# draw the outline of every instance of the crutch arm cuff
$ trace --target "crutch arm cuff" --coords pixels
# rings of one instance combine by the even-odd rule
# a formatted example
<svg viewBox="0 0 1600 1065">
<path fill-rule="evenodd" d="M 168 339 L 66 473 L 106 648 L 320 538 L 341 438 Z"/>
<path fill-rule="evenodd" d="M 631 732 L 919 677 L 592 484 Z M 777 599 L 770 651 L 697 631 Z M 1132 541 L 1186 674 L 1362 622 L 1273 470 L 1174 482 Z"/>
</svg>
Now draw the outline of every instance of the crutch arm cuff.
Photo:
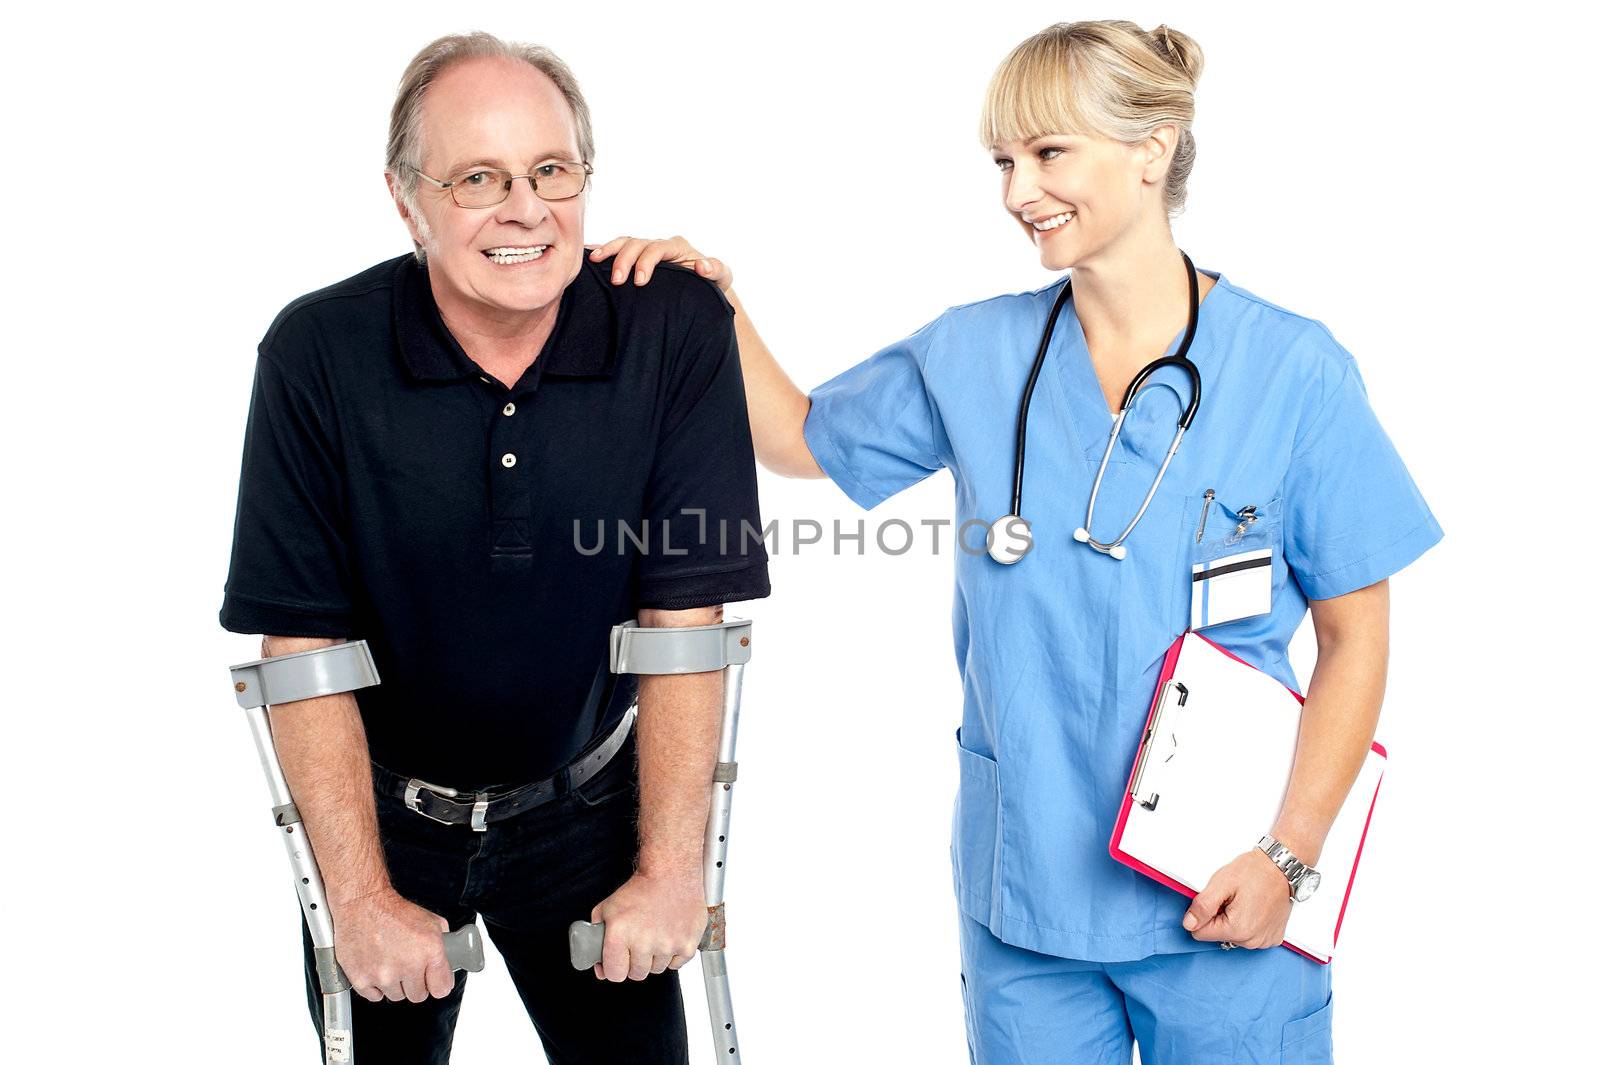
<svg viewBox="0 0 1600 1065">
<path fill-rule="evenodd" d="M 249 662 L 229 667 L 238 706 L 247 709 L 348 692 L 378 684 L 379 678 L 370 650 L 364 639 Z"/>
<path fill-rule="evenodd" d="M 610 642 L 610 671 L 617 674 L 660 675 L 712 672 L 749 662 L 751 621 L 734 618 L 712 625 L 695 626 L 641 627 L 631 620 L 612 628 Z"/>
</svg>

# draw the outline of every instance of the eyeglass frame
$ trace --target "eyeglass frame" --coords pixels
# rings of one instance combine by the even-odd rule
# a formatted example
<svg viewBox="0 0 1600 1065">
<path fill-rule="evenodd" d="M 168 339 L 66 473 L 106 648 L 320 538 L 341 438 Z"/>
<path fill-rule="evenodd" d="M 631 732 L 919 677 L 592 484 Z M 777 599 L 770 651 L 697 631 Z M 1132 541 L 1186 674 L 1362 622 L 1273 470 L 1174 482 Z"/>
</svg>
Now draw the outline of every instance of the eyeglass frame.
<svg viewBox="0 0 1600 1065">
<path fill-rule="evenodd" d="M 505 168 L 491 167 L 469 168 L 470 172 L 490 171 L 509 175 L 503 186 L 504 196 L 499 200 L 489 204 L 469 205 L 460 203 L 453 190 L 459 183 L 460 179 L 445 181 L 432 177 L 411 164 L 405 164 L 407 168 L 436 186 L 441 190 L 450 191 L 452 202 L 462 209 L 485 209 L 501 205 L 509 198 L 512 185 L 517 180 L 527 179 L 534 194 L 544 202 L 563 202 L 577 197 L 586 189 L 588 180 L 593 174 L 592 164 L 583 160 L 551 159 L 539 165 L 546 165 L 553 162 L 575 163 L 583 168 L 584 181 L 578 190 L 568 196 L 552 199 L 539 196 L 536 175 L 532 173 L 521 175 L 512 175 Z"/>
</svg>

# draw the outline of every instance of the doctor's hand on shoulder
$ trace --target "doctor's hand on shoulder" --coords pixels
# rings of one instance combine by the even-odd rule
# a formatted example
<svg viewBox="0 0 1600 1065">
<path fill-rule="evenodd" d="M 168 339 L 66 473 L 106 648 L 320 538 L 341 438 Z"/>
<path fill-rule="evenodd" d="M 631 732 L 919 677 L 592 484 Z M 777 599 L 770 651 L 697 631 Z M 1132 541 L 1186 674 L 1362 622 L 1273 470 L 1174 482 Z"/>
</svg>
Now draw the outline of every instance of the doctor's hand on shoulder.
<svg viewBox="0 0 1600 1065">
<path fill-rule="evenodd" d="M 614 256 L 611 280 L 613 284 L 623 284 L 631 276 L 635 285 L 647 284 L 655 267 L 663 261 L 679 264 L 692 269 L 702 278 L 715 282 L 725 294 L 732 286 L 732 272 L 721 260 L 701 255 L 682 237 L 655 239 L 619 236 L 591 250 L 590 257 L 593 262 Z"/>
<path fill-rule="evenodd" d="M 1202 891 L 1196 895 L 1183 919 L 1183 926 L 1196 940 L 1231 943 L 1239 947 L 1261 949 L 1278 946 L 1283 940 L 1292 905 L 1288 882 L 1282 871 L 1259 849 L 1253 849 L 1238 857 L 1215 873 Z"/>
</svg>

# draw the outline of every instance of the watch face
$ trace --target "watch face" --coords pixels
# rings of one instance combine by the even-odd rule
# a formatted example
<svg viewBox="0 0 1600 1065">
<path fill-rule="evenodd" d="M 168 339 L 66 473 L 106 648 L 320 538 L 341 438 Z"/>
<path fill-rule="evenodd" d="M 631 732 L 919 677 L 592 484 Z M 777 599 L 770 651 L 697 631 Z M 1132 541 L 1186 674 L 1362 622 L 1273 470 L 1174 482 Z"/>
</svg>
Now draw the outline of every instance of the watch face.
<svg viewBox="0 0 1600 1065">
<path fill-rule="evenodd" d="M 1301 880 L 1295 892 L 1295 900 L 1299 902 L 1305 902 L 1311 897 L 1320 885 L 1321 873 L 1309 870 Z"/>
</svg>

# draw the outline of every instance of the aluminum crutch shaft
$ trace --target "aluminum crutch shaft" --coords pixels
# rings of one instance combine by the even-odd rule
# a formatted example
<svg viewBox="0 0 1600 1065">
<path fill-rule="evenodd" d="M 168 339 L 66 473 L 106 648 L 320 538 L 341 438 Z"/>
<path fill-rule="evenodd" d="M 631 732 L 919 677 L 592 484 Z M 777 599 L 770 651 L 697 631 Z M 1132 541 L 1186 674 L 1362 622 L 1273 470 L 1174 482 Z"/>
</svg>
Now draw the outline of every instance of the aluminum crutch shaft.
<svg viewBox="0 0 1600 1065">
<path fill-rule="evenodd" d="M 704 867 L 708 920 L 699 948 L 713 1040 L 718 1060 L 740 1065 L 741 1053 L 734 1017 L 725 956 L 726 919 L 723 895 L 731 817 L 732 786 L 738 775 L 735 754 L 744 665 L 750 658 L 750 622 L 733 618 L 717 625 L 642 629 L 631 622 L 613 628 L 611 642 L 612 672 L 653 675 L 724 671 L 722 722 L 704 845 Z M 575 921 L 569 928 L 570 961 L 577 970 L 592 968 L 603 955 L 604 922 Z"/>
<path fill-rule="evenodd" d="M 268 706 L 352 691 L 378 683 L 376 668 L 364 640 L 239 664 L 231 668 L 237 702 L 244 708 L 273 804 L 273 820 L 285 844 L 297 892 L 312 942 L 314 962 L 323 1001 L 324 1058 L 327 1065 L 354 1065 L 351 987 L 335 957 L 333 929 L 323 882 L 273 743 Z M 447 959 L 453 970 L 476 972 L 484 968 L 482 937 L 475 923 L 443 935 Z"/>
<path fill-rule="evenodd" d="M 707 888 L 707 904 L 711 914 L 701 948 L 701 967 L 711 1024 L 713 1043 L 719 1050 L 718 1060 L 739 1063 L 741 1059 L 724 951 L 726 934 L 724 887 L 731 819 L 732 789 L 737 776 L 736 743 L 742 684 L 743 664 L 731 664 L 725 672 L 723 717 L 711 807 L 705 843 L 705 872 Z"/>
</svg>

